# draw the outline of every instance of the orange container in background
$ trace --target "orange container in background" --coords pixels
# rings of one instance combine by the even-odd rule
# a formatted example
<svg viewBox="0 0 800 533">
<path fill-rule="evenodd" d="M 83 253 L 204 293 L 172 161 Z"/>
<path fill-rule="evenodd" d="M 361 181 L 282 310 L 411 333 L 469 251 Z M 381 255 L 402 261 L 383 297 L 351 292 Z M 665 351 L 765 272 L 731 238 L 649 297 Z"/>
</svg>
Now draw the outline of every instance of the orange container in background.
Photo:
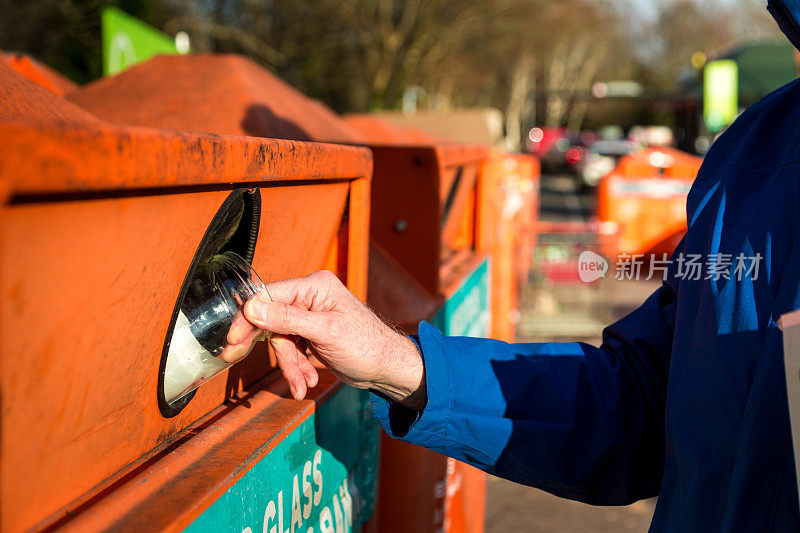
<svg viewBox="0 0 800 533">
<path fill-rule="evenodd" d="M 348 123 L 369 139 L 374 158 L 371 228 L 372 246 L 368 301 L 374 309 L 409 333 L 415 333 L 419 321 L 428 320 L 449 335 L 490 336 L 492 332 L 493 258 L 485 233 L 490 223 L 497 220 L 494 210 L 496 197 L 487 193 L 485 169 L 490 152 L 486 146 L 451 143 L 419 142 L 425 137 L 393 126 L 381 118 L 368 115 L 346 116 Z M 421 448 L 394 440 L 383 435 L 378 512 L 378 529 L 383 532 L 479 532 L 483 530 L 485 498 L 485 474 L 470 466 Z"/>
<path fill-rule="evenodd" d="M 180 302 L 203 255 L 226 250 L 252 256 L 252 264 L 266 281 L 305 275 L 320 269 L 332 269 L 362 300 L 366 295 L 371 154 L 364 148 L 120 126 L 103 122 L 0 64 L 0 352 L 3 423 L 0 429 L 0 527 L 4 532 L 56 527 L 77 531 L 175 531 L 189 528 L 219 531 L 263 530 L 292 518 L 292 492 L 320 473 L 319 498 L 299 520 L 302 531 L 338 517 L 355 527 L 370 517 L 374 498 L 378 435 L 363 393 L 342 386 L 328 373 L 321 370 L 321 383 L 306 402 L 292 401 L 264 342 L 245 360 L 212 379 L 178 405 L 162 405 L 164 359 Z"/>
<path fill-rule="evenodd" d="M 56 94 L 62 96 L 77 89 L 78 85 L 64 76 L 49 67 L 27 55 L 18 53 L 0 52 L 0 59 L 6 62 L 15 71 L 25 77 Z"/>
<path fill-rule="evenodd" d="M 688 193 L 702 163 L 702 159 L 671 148 L 652 148 L 623 157 L 616 168 L 601 181 L 598 192 L 598 216 L 601 228 L 619 236 L 610 241 L 603 251 L 608 257 L 615 258 L 622 254 L 634 255 L 645 254 L 671 254 L 687 230 L 686 203 Z"/>
<path fill-rule="evenodd" d="M 526 281 L 531 263 L 538 217 L 539 168 L 536 159 L 531 156 L 494 152 L 482 166 L 479 183 L 479 204 L 477 247 L 491 256 L 491 337 L 508 342 L 514 342 L 519 313 L 518 308 L 519 291 Z"/>
</svg>

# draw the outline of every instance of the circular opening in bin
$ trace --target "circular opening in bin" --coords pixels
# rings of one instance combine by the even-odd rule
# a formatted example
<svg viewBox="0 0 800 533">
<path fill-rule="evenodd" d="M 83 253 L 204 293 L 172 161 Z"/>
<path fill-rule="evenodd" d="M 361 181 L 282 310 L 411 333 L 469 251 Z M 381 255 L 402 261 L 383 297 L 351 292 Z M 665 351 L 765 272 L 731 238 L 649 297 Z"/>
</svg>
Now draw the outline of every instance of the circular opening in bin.
<svg viewBox="0 0 800 533">
<path fill-rule="evenodd" d="M 258 189 L 237 189 L 230 194 L 213 218 L 201 241 L 185 276 L 172 316 L 162 352 L 160 363 L 157 396 L 160 413 L 167 418 L 174 417 L 184 409 L 195 395 L 195 389 L 170 402 L 166 393 L 175 396 L 175 383 L 170 383 L 165 392 L 165 378 L 168 358 L 173 341 L 181 337 L 181 330 L 189 327 L 188 317 L 198 314 L 199 302 L 209 301 L 210 290 L 217 294 L 216 302 L 219 308 L 236 305 L 236 298 L 246 297 L 260 281 L 249 269 L 255 249 L 260 220 L 261 197 Z M 215 344 L 208 351 L 214 356 L 218 343 L 218 332 L 211 328 L 208 335 L 200 339 L 199 343 Z M 231 297 L 231 302 L 227 302 L 226 294 Z M 220 316 L 223 321 L 228 318 Z"/>
</svg>

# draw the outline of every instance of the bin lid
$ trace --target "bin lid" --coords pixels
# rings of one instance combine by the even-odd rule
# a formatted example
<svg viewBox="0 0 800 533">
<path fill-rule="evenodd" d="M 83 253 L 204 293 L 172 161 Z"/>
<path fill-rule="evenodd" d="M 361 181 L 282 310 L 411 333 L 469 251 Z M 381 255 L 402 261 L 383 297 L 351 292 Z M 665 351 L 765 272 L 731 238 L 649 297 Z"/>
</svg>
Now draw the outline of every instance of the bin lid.
<svg viewBox="0 0 800 533">
<path fill-rule="evenodd" d="M 451 139 L 456 142 L 476 144 L 483 144 L 499 147 L 503 142 L 503 119 L 502 114 L 499 110 L 492 108 L 470 108 L 441 111 L 437 110 L 424 110 L 409 114 L 398 112 L 383 112 L 378 115 L 387 120 L 396 127 L 420 129 L 437 138 Z"/>
<path fill-rule="evenodd" d="M 0 64 L 0 119 L 24 119 L 54 121 L 77 124 L 94 123 L 101 123 L 96 117 L 14 70 L 4 59 Z"/>
<path fill-rule="evenodd" d="M 222 183 L 343 178 L 368 175 L 372 157 L 366 148 L 325 145 L 314 143 L 215 135 L 200 133 L 175 135 L 171 132 L 150 128 L 114 126 L 100 119 L 16 72 L 0 60 L 0 162 L 0 181 L 11 194 L 33 194 L 72 191 L 96 191 Z"/>
<path fill-rule="evenodd" d="M 2 59 L 8 63 L 12 69 L 56 94 L 61 96 L 78 88 L 78 84 L 42 63 L 27 55 L 15 52 L 1 52 Z"/>
<path fill-rule="evenodd" d="M 95 81 L 67 95 L 70 100 L 100 117 L 114 123 L 225 134 L 254 136 L 294 140 L 362 144 L 363 139 L 331 110 L 319 102 L 305 96 L 248 58 L 231 54 L 191 54 L 181 55 L 157 56 L 116 75 Z"/>
<path fill-rule="evenodd" d="M 392 145 L 430 145 L 442 142 L 450 142 L 445 139 L 436 137 L 418 128 L 404 127 L 397 127 L 385 118 L 372 114 L 348 114 L 343 116 L 344 121 L 355 130 L 359 132 L 369 144 Z"/>
<path fill-rule="evenodd" d="M 657 148 L 650 148 L 627 155 L 620 159 L 613 173 L 631 179 L 647 179 L 657 175 L 667 178 L 673 178 L 693 181 L 696 177 L 702 164 L 703 159 L 677 149 L 668 147 L 661 147 Z"/>
</svg>

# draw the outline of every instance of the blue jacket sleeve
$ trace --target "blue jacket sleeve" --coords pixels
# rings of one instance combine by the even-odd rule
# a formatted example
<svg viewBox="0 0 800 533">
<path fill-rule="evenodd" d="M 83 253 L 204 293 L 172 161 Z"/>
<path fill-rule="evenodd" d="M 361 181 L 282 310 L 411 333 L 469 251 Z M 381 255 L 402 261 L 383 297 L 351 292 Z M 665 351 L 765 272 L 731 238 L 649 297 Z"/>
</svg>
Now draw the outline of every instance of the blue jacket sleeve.
<svg viewBox="0 0 800 533">
<path fill-rule="evenodd" d="M 621 505 L 658 494 L 665 458 L 665 396 L 675 316 L 675 291 L 666 284 L 653 294 L 639 309 L 605 330 L 601 348 L 579 343 L 511 344 L 485 339 L 445 337 L 431 325 L 422 322 L 417 340 L 424 358 L 428 399 L 425 409 L 419 416 L 376 395 L 371 395 L 373 413 L 387 433 L 396 438 L 425 447 L 470 464 L 492 474 L 551 492 L 556 495 L 597 505 Z"/>
</svg>

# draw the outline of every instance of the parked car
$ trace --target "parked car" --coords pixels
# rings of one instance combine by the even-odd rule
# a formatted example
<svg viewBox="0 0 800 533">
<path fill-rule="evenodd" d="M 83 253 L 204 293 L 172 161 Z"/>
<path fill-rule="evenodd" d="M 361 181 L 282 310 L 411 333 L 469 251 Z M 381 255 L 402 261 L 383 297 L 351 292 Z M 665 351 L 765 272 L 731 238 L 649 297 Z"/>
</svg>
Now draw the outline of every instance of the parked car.
<svg viewBox="0 0 800 533">
<path fill-rule="evenodd" d="M 569 152 L 573 145 L 573 140 L 566 128 L 541 128 L 537 127 L 530 130 L 527 145 L 528 150 L 540 159 L 543 173 L 553 174 L 558 173 L 564 173 L 569 171 L 569 159 L 574 159 L 575 154 Z"/>
<path fill-rule="evenodd" d="M 623 140 L 598 140 L 585 150 L 581 162 L 577 165 L 576 172 L 582 187 L 596 187 L 602 178 L 611 172 L 617 165 L 620 158 L 642 149 L 641 145 L 635 141 Z"/>
</svg>

